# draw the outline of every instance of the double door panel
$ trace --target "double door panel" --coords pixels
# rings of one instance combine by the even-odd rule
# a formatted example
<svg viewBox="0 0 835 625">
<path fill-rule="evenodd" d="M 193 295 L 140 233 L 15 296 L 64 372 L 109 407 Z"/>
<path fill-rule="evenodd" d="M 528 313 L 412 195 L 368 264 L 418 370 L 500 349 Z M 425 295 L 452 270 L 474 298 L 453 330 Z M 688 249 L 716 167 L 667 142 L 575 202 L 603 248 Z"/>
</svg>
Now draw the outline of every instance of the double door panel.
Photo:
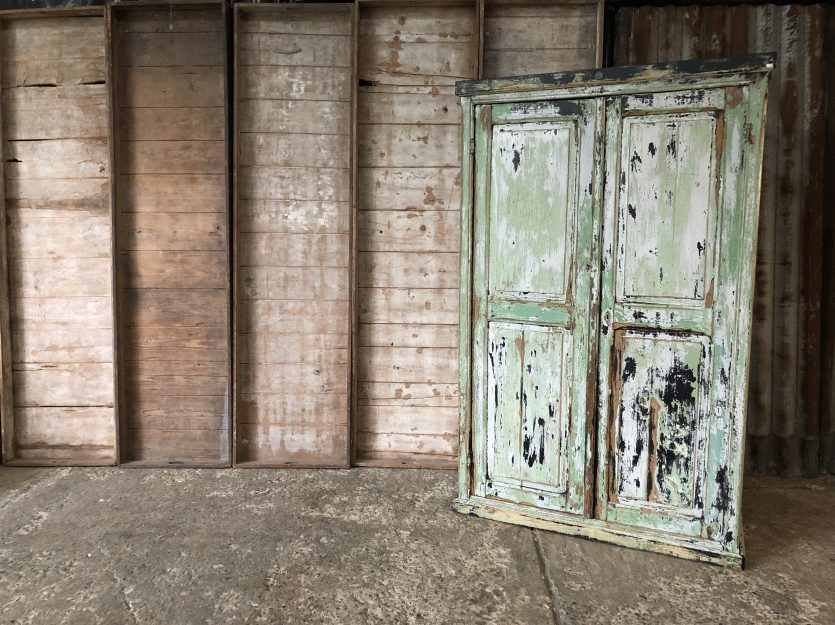
<svg viewBox="0 0 835 625">
<path fill-rule="evenodd" d="M 474 491 L 475 495 L 721 543 L 732 550 L 738 537 L 724 531 L 728 501 L 727 474 L 731 443 L 727 418 L 732 349 L 727 339 L 735 330 L 740 227 L 736 198 L 742 165 L 737 138 L 745 136 L 742 88 L 730 87 L 648 95 L 476 106 L 474 256 L 473 413 L 479 421 L 474 429 Z"/>
</svg>

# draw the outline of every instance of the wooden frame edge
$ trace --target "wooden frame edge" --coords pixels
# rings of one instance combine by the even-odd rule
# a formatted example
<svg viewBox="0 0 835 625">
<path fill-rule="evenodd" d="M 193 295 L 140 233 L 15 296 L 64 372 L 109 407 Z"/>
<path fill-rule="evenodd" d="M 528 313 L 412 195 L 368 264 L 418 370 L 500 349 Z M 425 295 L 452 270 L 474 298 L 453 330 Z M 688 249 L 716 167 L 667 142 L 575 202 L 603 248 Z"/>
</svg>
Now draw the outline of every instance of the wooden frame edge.
<svg viewBox="0 0 835 625">
<path fill-rule="evenodd" d="M 5 190 L 5 175 L 0 175 L 0 443 L 0 460 L 7 465 L 15 459 L 14 409 L 11 328 L 10 291 L 8 264 L 7 228 Z M 0 157 L 4 162 L 5 130 L 2 120 L 2 101 L 0 97 Z M 0 78 L 2 78 L 2 67 L 0 67 Z M 4 14 L 0 13 L 0 19 Z"/>
</svg>

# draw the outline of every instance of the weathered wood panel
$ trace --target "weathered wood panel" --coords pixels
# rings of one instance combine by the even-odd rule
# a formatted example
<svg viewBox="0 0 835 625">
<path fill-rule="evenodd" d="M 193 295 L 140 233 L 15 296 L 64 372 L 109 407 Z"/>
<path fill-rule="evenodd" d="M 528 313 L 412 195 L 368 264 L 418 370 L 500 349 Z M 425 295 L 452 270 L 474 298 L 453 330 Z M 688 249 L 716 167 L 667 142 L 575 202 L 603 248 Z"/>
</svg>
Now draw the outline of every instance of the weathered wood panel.
<svg viewBox="0 0 835 625">
<path fill-rule="evenodd" d="M 226 464 L 230 462 L 229 399 L 229 300 L 225 118 L 225 29 L 221 4 L 175 5 L 162 11 L 157 7 L 113 7 L 112 40 L 116 142 L 116 172 L 117 293 L 120 307 L 120 347 L 121 461 L 160 464 Z"/>
<path fill-rule="evenodd" d="M 455 79 L 476 77 L 478 53 L 477 7 L 473 6 L 370 6 L 361 8 L 359 49 L 357 271 L 358 342 L 356 366 L 355 463 L 372 465 L 453 466 L 456 451 L 458 272 L 460 185 L 460 109 L 452 91 Z"/>
<path fill-rule="evenodd" d="M 624 8 L 616 12 L 614 52 L 617 66 L 748 53 L 778 51 L 778 62 L 771 79 L 767 120 L 756 277 L 749 399 L 748 436 L 746 470 L 756 473 L 800 474 L 811 475 L 819 472 L 822 425 L 833 410 L 821 399 L 831 386 L 821 368 L 821 354 L 834 351 L 822 341 L 823 326 L 832 326 L 831 318 L 821 314 L 821 277 L 825 249 L 822 224 L 824 209 L 825 90 L 826 8 L 822 5 Z"/>
<path fill-rule="evenodd" d="M 599 44 L 601 23 L 598 19 L 599 3 L 594 0 L 589 2 L 551 3 L 533 1 L 525 3 L 504 3 L 487 0 L 485 4 L 483 46 L 483 61 L 482 76 L 486 78 L 574 70 L 592 68 L 600 65 Z"/>
<path fill-rule="evenodd" d="M 235 140 L 236 168 L 235 200 L 236 204 L 235 300 L 236 308 L 236 463 L 251 466 L 346 466 L 349 462 L 350 311 L 351 289 L 352 136 L 354 61 L 354 6 L 345 4 L 322 6 L 237 7 L 235 18 L 236 47 L 237 111 Z"/>
<path fill-rule="evenodd" d="M 10 19 L 0 22 L 5 219 L 11 335 L 3 346 L 11 368 L 13 407 L 7 404 L 4 390 L 4 421 L 13 421 L 5 431 L 5 461 L 35 464 L 109 464 L 116 460 L 112 272 L 107 105 L 105 23 L 103 15 Z"/>
</svg>

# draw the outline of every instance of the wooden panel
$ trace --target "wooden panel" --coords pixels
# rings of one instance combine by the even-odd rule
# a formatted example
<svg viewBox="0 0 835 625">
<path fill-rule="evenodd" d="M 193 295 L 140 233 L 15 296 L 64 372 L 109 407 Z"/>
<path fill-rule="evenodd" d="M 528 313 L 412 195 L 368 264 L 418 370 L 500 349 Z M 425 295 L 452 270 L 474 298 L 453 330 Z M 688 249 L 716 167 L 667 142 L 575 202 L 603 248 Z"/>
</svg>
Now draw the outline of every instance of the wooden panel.
<svg viewBox="0 0 835 625">
<path fill-rule="evenodd" d="M 482 76 L 486 78 L 584 69 L 598 66 L 598 2 L 576 3 L 549 3 L 532 1 L 525 3 L 492 3 L 488 0 L 485 7 L 484 24 L 484 54 Z"/>
<path fill-rule="evenodd" d="M 826 132 L 832 113 L 827 114 L 825 89 L 832 85 L 824 58 L 831 55 L 831 33 L 826 33 L 827 9 L 823 4 L 805 6 L 798 4 L 789 6 L 661 7 L 620 8 L 616 13 L 614 59 L 617 66 L 773 51 L 780 57 L 770 81 L 766 126 L 757 255 L 750 373 L 748 434 L 746 471 L 762 474 L 814 475 L 832 468 L 831 453 L 833 404 L 821 400 L 832 386 L 832 364 L 827 375 L 820 366 L 832 361 L 832 351 L 821 335 L 835 336 L 831 329 L 833 314 L 821 314 L 821 302 L 832 289 L 822 289 L 822 272 L 826 272 L 827 240 L 821 224 L 827 213 L 823 186 L 830 179 L 825 168 L 833 158 Z M 821 454 L 829 455 L 829 462 L 821 460 Z"/>
<path fill-rule="evenodd" d="M 357 390 L 355 460 L 358 464 L 385 466 L 453 466 L 457 445 L 454 435 L 457 400 L 457 311 L 460 186 L 460 108 L 452 91 L 455 79 L 475 77 L 479 51 L 475 3 L 463 6 L 364 6 L 360 16 L 358 143 L 358 203 L 357 244 L 359 325 L 356 370 Z"/>
<path fill-rule="evenodd" d="M 229 301 L 225 118 L 225 46 L 224 17 L 221 5 L 194 7 L 175 5 L 162 11 L 155 7 L 114 8 L 112 32 L 117 169 L 116 173 L 117 291 L 120 302 L 120 395 L 122 399 L 121 461 L 181 465 L 228 464 L 230 460 L 229 403 Z"/>
<path fill-rule="evenodd" d="M 6 346 L 13 379 L 13 414 L 3 414 L 14 422 L 5 429 L 4 460 L 35 464 L 108 464 L 116 460 L 111 233 L 107 101 L 105 78 L 105 22 L 103 16 L 64 16 L 3 20 L 0 26 L 4 174 L 8 279 L 11 335 Z M 4 390 L 4 413 L 12 411 Z"/>
<path fill-rule="evenodd" d="M 352 93 L 354 60 L 353 5 L 330 5 L 326 7 L 283 6 L 267 8 L 238 6 L 235 14 L 237 87 L 236 151 L 236 297 L 236 463 L 250 466 L 345 466 L 349 463 L 348 430 L 350 364 L 351 239 Z"/>
</svg>

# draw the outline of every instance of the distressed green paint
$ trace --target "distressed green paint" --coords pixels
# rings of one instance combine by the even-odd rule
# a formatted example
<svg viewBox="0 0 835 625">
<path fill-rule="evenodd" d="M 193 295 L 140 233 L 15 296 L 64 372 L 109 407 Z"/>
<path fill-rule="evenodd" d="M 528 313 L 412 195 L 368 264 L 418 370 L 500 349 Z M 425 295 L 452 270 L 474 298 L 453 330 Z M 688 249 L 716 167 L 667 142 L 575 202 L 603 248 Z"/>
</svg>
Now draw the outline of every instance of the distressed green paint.
<svg viewBox="0 0 835 625">
<path fill-rule="evenodd" d="M 742 555 L 739 514 L 745 407 L 764 106 L 770 56 L 744 59 L 459 83 L 465 114 L 465 147 L 474 138 L 475 156 L 465 155 L 465 167 L 476 170 L 472 185 L 464 185 L 464 209 L 473 215 L 462 218 L 462 355 L 462 410 L 462 476 L 456 508 L 464 512 L 729 565 L 740 565 Z M 549 144 L 546 133 L 573 123 L 577 132 L 567 168 L 549 165 L 511 173 L 500 149 L 524 144 L 539 162 L 562 162 L 570 131 Z M 526 436 L 536 443 L 560 439 L 545 464 L 508 463 L 508 450 L 523 451 Z M 512 392 L 494 405 L 494 414 L 502 413 L 498 428 L 488 418 L 490 383 L 501 377 Z M 488 375 L 488 359 L 499 339 L 513 342 L 500 371 Z M 527 258 L 520 258 L 506 237 L 519 233 L 533 241 Z M 534 430 L 532 418 L 556 404 L 561 416 Z M 501 462 L 506 479 L 493 484 L 488 468 Z M 505 440 L 507 448 L 487 462 L 493 440 Z M 531 412 L 515 398 L 537 393 Z M 633 153 L 641 157 L 641 169 L 629 170 Z M 566 239 L 554 243 L 544 232 Z"/>
</svg>

